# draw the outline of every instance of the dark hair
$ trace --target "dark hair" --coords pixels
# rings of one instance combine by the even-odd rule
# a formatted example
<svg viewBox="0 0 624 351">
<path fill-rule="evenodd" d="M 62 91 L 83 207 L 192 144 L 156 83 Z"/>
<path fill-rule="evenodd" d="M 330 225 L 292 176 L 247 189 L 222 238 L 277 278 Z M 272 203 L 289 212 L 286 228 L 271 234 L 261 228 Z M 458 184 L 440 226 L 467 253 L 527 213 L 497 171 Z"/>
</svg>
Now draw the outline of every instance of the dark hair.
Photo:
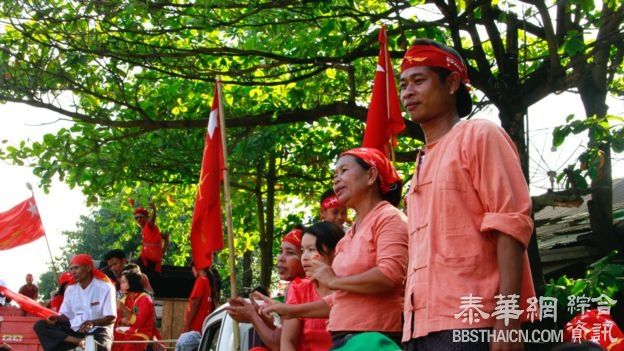
<svg viewBox="0 0 624 351">
<path fill-rule="evenodd" d="M 335 195 L 335 193 L 333 189 L 329 189 L 322 193 L 322 194 L 320 198 L 320 202 L 321 204 L 324 200 L 333 195 Z"/>
<path fill-rule="evenodd" d="M 115 249 L 107 252 L 104 256 L 104 261 L 107 261 L 113 258 L 116 258 L 121 260 L 126 259 L 126 256 L 124 251 L 120 249 Z"/>
<path fill-rule="evenodd" d="M 129 263 L 123 267 L 122 273 L 123 275 L 123 272 L 131 272 L 135 273 L 140 274 L 142 273 L 139 265 L 135 263 Z"/>
<path fill-rule="evenodd" d="M 399 182 L 394 183 L 392 189 L 384 194 L 383 192 L 381 195 L 383 200 L 387 201 L 391 204 L 396 207 L 400 204 L 402 197 L 401 198 L 402 186 L 402 181 L 397 181 Z M 358 165 L 359 165 L 366 171 L 372 167 L 357 156 L 349 155 L 354 157 Z"/>
<path fill-rule="evenodd" d="M 122 274 L 126 279 L 128 283 L 128 288 L 127 290 L 131 292 L 143 292 L 144 290 L 143 284 L 142 281 L 141 274 L 134 271 L 128 270 L 124 270 Z"/>
<path fill-rule="evenodd" d="M 324 255 L 329 255 L 326 249 L 329 251 L 333 251 L 340 240 L 344 236 L 344 232 L 342 228 L 335 224 L 331 222 L 325 221 L 321 221 L 316 223 L 309 227 L 304 229 L 304 235 L 308 234 L 312 235 L 316 237 L 316 247 L 318 252 Z"/>
<path fill-rule="evenodd" d="M 560 345 L 554 348 L 553 351 L 597 351 L 606 350 L 601 346 L 593 342 L 589 341 L 584 341 L 581 343 L 568 343 Z"/>
</svg>

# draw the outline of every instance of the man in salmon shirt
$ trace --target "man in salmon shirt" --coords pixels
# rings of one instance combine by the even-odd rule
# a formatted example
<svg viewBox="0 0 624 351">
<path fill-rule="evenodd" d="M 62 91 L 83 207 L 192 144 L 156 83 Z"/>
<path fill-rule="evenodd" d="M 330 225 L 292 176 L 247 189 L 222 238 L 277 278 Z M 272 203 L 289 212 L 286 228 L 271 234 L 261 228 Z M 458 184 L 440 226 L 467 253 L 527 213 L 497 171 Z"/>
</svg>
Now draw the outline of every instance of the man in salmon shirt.
<svg viewBox="0 0 624 351">
<path fill-rule="evenodd" d="M 153 203 L 149 203 L 150 213 L 143 207 L 136 208 L 134 212 L 135 219 L 142 230 L 142 248 L 140 254 L 140 261 L 145 272 L 161 272 L 162 258 L 163 250 L 161 233 L 156 223 L 156 209 Z"/>
<path fill-rule="evenodd" d="M 460 120 L 471 112 L 472 104 L 468 89 L 467 69 L 460 55 L 452 49 L 431 40 L 420 39 L 406 53 L 401 66 L 400 91 L 401 100 L 412 120 L 420 125 L 424 132 L 426 145 L 417 155 L 416 168 L 407 199 L 409 243 L 409 264 L 405 290 L 403 339 L 407 350 L 523 350 L 521 342 L 490 342 L 481 338 L 477 342 L 463 343 L 457 336 L 469 329 L 512 334 L 517 332 L 526 316 L 527 299 L 535 296 L 526 250 L 533 228 L 528 187 L 522 172 L 517 151 L 512 141 L 502 128 L 488 121 L 476 119 Z M 505 302 L 511 308 L 504 313 Z"/>
</svg>

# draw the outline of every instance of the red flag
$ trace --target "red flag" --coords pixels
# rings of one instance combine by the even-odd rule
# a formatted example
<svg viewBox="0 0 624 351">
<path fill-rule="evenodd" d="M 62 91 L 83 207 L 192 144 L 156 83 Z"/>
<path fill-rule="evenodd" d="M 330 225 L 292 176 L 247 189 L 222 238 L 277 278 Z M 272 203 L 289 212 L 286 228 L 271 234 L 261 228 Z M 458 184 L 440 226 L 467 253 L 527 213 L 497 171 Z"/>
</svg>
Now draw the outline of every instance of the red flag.
<svg viewBox="0 0 624 351">
<path fill-rule="evenodd" d="M 380 45 L 380 51 L 373 84 L 371 101 L 367 115 L 366 127 L 362 146 L 378 149 L 388 155 L 390 151 L 388 142 L 392 140 L 392 147 L 396 147 L 396 135 L 402 131 L 405 127 L 395 83 L 392 65 L 387 50 L 387 44 L 385 26 L 381 27 L 378 38 Z"/>
<path fill-rule="evenodd" d="M 0 250 L 7 250 L 33 241 L 45 235 L 44 229 L 34 197 L 31 197 L 5 212 L 0 213 Z"/>
<path fill-rule="evenodd" d="M 46 308 L 40 305 L 35 301 L 21 294 L 17 294 L 13 292 L 9 289 L 4 286 L 0 286 L 0 293 L 16 302 L 22 309 L 28 313 L 35 315 L 42 318 L 46 319 L 51 316 L 57 316 L 60 314 L 52 310 Z"/>
<path fill-rule="evenodd" d="M 212 263 L 212 253 L 223 248 L 223 239 L 220 194 L 220 185 L 222 178 L 222 171 L 224 167 L 222 141 L 220 132 L 218 91 L 216 86 L 206 135 L 200 176 L 191 229 L 191 245 L 194 264 L 197 269 L 210 267 Z"/>
</svg>

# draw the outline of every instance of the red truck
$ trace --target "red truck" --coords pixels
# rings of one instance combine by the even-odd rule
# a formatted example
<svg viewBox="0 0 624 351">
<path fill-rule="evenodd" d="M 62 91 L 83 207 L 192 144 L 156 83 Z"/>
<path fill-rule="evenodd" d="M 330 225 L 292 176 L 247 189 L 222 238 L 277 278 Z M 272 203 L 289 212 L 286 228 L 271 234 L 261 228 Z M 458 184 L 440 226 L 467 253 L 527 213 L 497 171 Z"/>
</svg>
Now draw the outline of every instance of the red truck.
<svg viewBox="0 0 624 351">
<path fill-rule="evenodd" d="M 42 351 L 39 341 L 33 329 L 33 325 L 40 318 L 31 316 L 25 316 L 22 310 L 17 307 L 9 306 L 0 306 L 0 343 L 5 343 L 9 345 L 13 351 Z"/>
</svg>

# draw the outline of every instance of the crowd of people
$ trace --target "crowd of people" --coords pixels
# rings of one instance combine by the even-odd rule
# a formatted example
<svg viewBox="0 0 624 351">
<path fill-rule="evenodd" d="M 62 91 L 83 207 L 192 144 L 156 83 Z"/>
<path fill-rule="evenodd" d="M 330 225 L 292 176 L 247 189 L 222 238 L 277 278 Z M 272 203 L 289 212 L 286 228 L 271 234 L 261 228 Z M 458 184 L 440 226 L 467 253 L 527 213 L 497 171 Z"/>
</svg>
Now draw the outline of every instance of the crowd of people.
<svg viewBox="0 0 624 351">
<path fill-rule="evenodd" d="M 340 214 L 351 208 L 355 214 L 353 224 L 336 244 L 323 238 L 334 232 L 326 221 L 307 228 L 295 229 L 284 237 L 278 263 L 279 278 L 291 280 L 285 303 L 254 292 L 254 298 L 263 302 L 247 302 L 239 298 L 230 301 L 229 313 L 239 321 L 252 323 L 266 350 L 299 350 L 356 349 L 367 343 L 366 349 L 445 350 L 521 350 L 525 346 L 520 342 L 481 340 L 463 343 L 453 339 L 454 331 L 467 328 L 488 331 L 519 331 L 524 318 L 509 319 L 495 318 L 496 297 L 515 297 L 521 310 L 526 310 L 526 300 L 535 296 L 526 249 L 533 230 L 529 192 L 514 144 L 502 128 L 485 120 L 461 120 L 472 111 L 466 66 L 460 55 L 451 48 L 432 40 L 417 40 L 406 53 L 401 66 L 400 99 L 411 119 L 420 125 L 425 135 L 425 146 L 418 152 L 415 169 L 407 196 L 401 194 L 403 182 L 384 153 L 376 149 L 358 148 L 342 152 L 335 167 L 333 186 Z M 478 318 L 472 325 L 457 317 L 462 297 L 478 296 L 477 308 L 490 318 Z M 274 325 L 277 314 L 283 322 L 281 328 Z M 398 209 L 404 199 L 404 212 Z"/>
<path fill-rule="evenodd" d="M 527 299 L 535 295 L 526 250 L 533 229 L 529 192 L 514 144 L 502 128 L 483 120 L 461 120 L 473 110 L 466 66 L 460 55 L 451 48 L 432 40 L 418 40 L 407 51 L 401 64 L 400 99 L 412 121 L 418 123 L 424 132 L 425 144 L 416 157 L 416 166 L 407 196 L 402 195 L 403 181 L 385 154 L 378 149 L 356 148 L 343 152 L 336 163 L 332 189 L 323 194 L 320 203 L 320 222 L 294 228 L 283 237 L 277 262 L 279 280 L 290 281 L 283 303 L 268 297 L 266 293 L 255 292 L 251 300 L 235 297 L 229 301 L 228 313 L 236 320 L 253 324 L 253 347 L 274 350 L 345 350 L 364 343 L 369 349 L 442 350 L 522 350 L 522 343 L 481 341 L 462 343 L 453 339 L 453 330 L 469 328 L 498 331 L 520 330 L 523 319 L 482 318 L 469 325 L 456 316 L 463 296 L 479 296 L 479 310 L 495 317 L 496 296 L 516 296 L 522 310 Z M 74 282 L 64 288 L 64 300 L 59 308 L 60 316 L 36 323 L 35 329 L 45 351 L 64 350 L 83 345 L 85 334 L 93 334 L 102 349 L 111 350 L 111 340 L 152 340 L 157 332 L 153 325 L 153 300 L 147 278 L 135 267 L 129 267 L 120 255 L 111 254 L 106 260 L 123 297 L 117 305 L 115 289 L 86 255 L 78 255 L 71 260 L 70 271 Z M 187 311 L 183 331 L 196 340 L 204 319 L 215 303 L 205 270 L 194 270 L 197 277 Z M 144 240 L 139 262 L 144 268 L 161 272 L 162 237 L 155 223 L 155 207 L 150 212 L 141 208 L 135 212 Z M 115 351 L 141 351 L 146 344 L 118 344 L 112 346 Z M 348 208 L 355 214 L 351 227 L 345 227 Z M 403 200 L 405 209 L 399 209 Z"/>
</svg>

